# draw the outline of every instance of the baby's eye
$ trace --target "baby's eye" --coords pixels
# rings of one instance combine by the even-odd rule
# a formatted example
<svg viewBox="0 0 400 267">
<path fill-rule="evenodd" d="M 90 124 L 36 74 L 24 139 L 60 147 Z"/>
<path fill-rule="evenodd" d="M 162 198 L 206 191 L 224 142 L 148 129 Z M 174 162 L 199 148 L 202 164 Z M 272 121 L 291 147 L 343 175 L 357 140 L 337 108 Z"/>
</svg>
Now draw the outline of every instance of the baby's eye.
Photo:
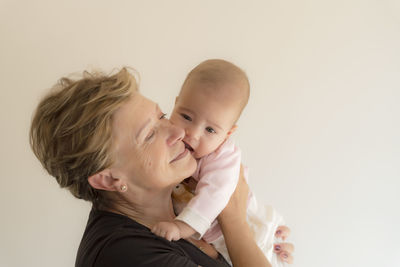
<svg viewBox="0 0 400 267">
<path fill-rule="evenodd" d="M 192 118 L 189 116 L 183 113 L 181 115 L 185 120 L 192 121 Z"/>
<path fill-rule="evenodd" d="M 216 133 L 216 131 L 211 127 L 206 127 L 206 131 L 210 133 Z"/>
<path fill-rule="evenodd" d="M 159 119 L 165 119 L 167 114 L 165 113 L 163 113 L 160 117 Z"/>
</svg>

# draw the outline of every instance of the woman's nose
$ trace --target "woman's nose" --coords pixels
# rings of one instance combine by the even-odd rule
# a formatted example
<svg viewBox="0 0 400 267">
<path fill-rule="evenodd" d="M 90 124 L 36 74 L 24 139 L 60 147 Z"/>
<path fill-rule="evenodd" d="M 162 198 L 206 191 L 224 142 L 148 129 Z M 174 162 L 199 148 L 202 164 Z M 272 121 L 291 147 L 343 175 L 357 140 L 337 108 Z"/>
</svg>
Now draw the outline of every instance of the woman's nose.
<svg viewBox="0 0 400 267">
<path fill-rule="evenodd" d="M 167 144 L 170 146 L 174 145 L 176 142 L 180 141 L 184 138 L 185 134 L 185 132 L 183 128 L 179 127 L 168 122 L 168 130 L 169 136 L 167 140 Z"/>
</svg>

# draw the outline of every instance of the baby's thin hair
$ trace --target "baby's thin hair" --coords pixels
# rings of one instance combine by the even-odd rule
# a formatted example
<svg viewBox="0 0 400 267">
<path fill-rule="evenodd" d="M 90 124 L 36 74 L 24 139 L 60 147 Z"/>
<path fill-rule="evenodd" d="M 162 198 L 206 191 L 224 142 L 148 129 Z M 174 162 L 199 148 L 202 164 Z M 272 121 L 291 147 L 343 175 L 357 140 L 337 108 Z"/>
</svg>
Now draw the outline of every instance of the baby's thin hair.
<svg viewBox="0 0 400 267">
<path fill-rule="evenodd" d="M 239 104 L 239 112 L 237 117 L 239 118 L 241 113 L 247 104 L 250 94 L 250 84 L 247 76 L 245 72 L 240 68 L 234 64 L 228 61 L 221 59 L 210 59 L 202 62 L 189 72 L 183 84 L 182 89 L 183 91 L 189 83 L 194 84 L 210 84 L 214 91 L 222 88 L 225 84 L 237 85 L 233 87 L 235 90 L 229 93 L 238 97 L 240 101 Z"/>
</svg>

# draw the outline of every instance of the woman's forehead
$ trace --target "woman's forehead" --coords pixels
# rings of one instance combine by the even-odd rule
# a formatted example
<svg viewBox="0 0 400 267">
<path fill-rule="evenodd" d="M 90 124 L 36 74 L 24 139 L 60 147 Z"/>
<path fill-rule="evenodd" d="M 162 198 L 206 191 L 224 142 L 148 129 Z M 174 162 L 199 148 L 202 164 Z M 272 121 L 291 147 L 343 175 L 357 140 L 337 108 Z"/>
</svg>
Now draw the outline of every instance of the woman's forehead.
<svg viewBox="0 0 400 267">
<path fill-rule="evenodd" d="M 158 113 L 159 109 L 158 105 L 154 102 L 138 93 L 136 93 L 131 96 L 129 100 L 120 107 L 114 115 L 113 130 L 117 133 L 124 133 L 124 131 L 128 131 L 132 134 L 136 135 L 145 125 L 148 121 L 152 119 L 156 113 Z"/>
<path fill-rule="evenodd" d="M 154 109 L 155 103 L 149 99 L 145 97 L 139 93 L 135 93 L 130 96 L 129 100 L 120 107 L 116 112 L 114 116 L 116 121 L 120 121 L 129 120 L 133 118 L 139 119 L 141 117 L 151 110 Z"/>
</svg>

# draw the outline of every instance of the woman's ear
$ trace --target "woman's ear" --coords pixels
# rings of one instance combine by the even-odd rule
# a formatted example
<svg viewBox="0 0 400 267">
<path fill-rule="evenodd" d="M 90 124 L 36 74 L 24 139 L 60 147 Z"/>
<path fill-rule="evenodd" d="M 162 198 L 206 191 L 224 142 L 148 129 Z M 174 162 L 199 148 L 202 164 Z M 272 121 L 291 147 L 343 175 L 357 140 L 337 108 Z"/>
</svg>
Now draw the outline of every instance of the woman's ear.
<svg viewBox="0 0 400 267">
<path fill-rule="evenodd" d="M 106 169 L 93 175 L 87 178 L 89 183 L 93 188 L 108 191 L 117 191 L 119 180 L 114 178 L 113 177 L 110 170 Z"/>
</svg>

